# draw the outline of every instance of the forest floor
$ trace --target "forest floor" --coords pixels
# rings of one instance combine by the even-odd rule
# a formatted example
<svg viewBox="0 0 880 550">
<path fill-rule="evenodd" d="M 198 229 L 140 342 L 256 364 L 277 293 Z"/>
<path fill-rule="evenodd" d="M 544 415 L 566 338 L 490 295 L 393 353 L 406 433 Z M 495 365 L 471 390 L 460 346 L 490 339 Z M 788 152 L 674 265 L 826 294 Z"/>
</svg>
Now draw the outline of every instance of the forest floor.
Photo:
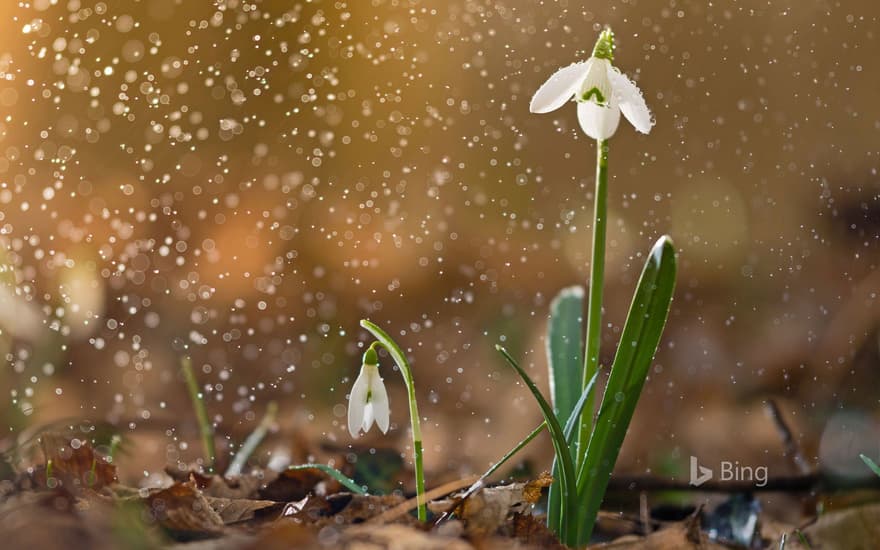
<svg viewBox="0 0 880 550">
<path fill-rule="evenodd" d="M 396 493 L 380 496 L 354 494 L 319 469 L 257 470 L 232 478 L 170 468 L 159 477 L 165 481 L 149 489 L 120 484 L 115 465 L 84 440 L 59 432 L 44 432 L 29 442 L 35 455 L 44 459 L 16 472 L 6 471 L 0 486 L 0 539 L 4 548 L 143 548 L 230 549 L 271 548 L 435 548 L 447 550 L 475 548 L 563 548 L 540 515 L 542 496 L 552 480 L 546 473 L 527 481 L 472 487 L 477 478 L 452 481 L 428 492 L 430 519 L 424 524 L 415 518 L 416 500 Z M 838 506 L 820 515 L 804 513 L 801 525 L 790 525 L 773 519 L 752 495 L 733 484 L 718 482 L 703 489 L 730 495 L 711 508 L 686 504 L 648 507 L 648 493 L 678 491 L 685 495 L 686 487 L 647 478 L 613 478 L 609 492 L 636 494 L 640 507 L 634 514 L 602 512 L 597 527 L 594 548 L 635 549 L 759 548 L 875 548 L 880 538 L 880 506 L 872 481 L 836 488 Z M 803 493 L 804 511 L 821 500 L 830 480 L 811 474 L 768 481 L 769 490 Z"/>
</svg>

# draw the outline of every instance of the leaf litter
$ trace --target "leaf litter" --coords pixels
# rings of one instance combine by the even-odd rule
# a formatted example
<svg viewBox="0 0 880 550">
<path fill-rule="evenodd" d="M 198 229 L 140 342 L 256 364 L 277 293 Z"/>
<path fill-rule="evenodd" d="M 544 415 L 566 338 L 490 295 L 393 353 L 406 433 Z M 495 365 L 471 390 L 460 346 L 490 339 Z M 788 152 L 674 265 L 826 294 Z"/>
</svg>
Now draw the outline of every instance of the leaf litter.
<svg viewBox="0 0 880 550">
<path fill-rule="evenodd" d="M 234 478 L 168 469 L 164 486 L 144 489 L 120 484 L 112 458 L 96 450 L 87 439 L 49 431 L 35 439 L 44 461 L 19 470 L 16 476 L 0 484 L 0 536 L 7 547 L 72 548 L 184 548 L 192 550 L 267 548 L 442 548 L 446 550 L 480 548 L 564 548 L 537 511 L 553 478 L 546 471 L 530 481 L 478 487 L 471 478 L 451 482 L 428 493 L 433 522 L 422 524 L 412 514 L 416 503 L 400 494 L 374 495 L 353 494 L 326 473 L 312 468 L 281 471 L 255 469 Z M 593 547 L 613 549 L 696 549 L 777 547 L 781 535 L 786 538 L 786 549 L 819 548 L 835 541 L 848 540 L 857 548 L 880 537 L 880 505 L 869 504 L 832 511 L 800 529 L 771 521 L 761 523 L 757 502 L 737 494 L 709 512 L 698 509 L 680 520 L 650 522 L 648 534 L 639 518 L 627 520 L 619 514 L 603 514 L 598 524 L 614 539 Z"/>
</svg>

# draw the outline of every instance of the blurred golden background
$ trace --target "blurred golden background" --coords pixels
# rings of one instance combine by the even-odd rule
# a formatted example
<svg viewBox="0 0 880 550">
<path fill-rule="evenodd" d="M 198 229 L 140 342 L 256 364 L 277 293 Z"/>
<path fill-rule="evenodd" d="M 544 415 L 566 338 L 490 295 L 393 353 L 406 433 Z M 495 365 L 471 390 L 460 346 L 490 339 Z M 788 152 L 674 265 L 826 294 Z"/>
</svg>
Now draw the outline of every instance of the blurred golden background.
<svg viewBox="0 0 880 550">
<path fill-rule="evenodd" d="M 356 323 L 366 316 L 386 328 L 411 353 L 424 421 L 427 467 L 437 475 L 482 470 L 539 422 L 539 410 L 492 349 L 500 339 L 547 386 L 543 337 L 550 300 L 560 288 L 587 280 L 595 145 L 579 132 L 573 107 L 540 116 L 527 112 L 531 93 L 557 68 L 587 57 L 599 30 L 607 24 L 617 33 L 616 65 L 638 82 L 658 123 L 646 137 L 623 123 L 611 143 L 607 288 L 603 362 L 608 365 L 647 249 L 660 234 L 670 233 L 680 251 L 679 281 L 670 321 L 621 459 L 620 470 L 682 475 L 689 455 L 766 463 L 777 474 L 787 468 L 778 437 L 762 409 L 766 398 L 779 399 L 798 439 L 816 461 L 829 415 L 842 412 L 863 420 L 861 432 L 844 422 L 842 457 L 880 450 L 876 435 L 880 208 L 877 168 L 880 138 L 879 5 L 873 2 L 617 2 L 379 1 L 366 2 L 33 0 L 0 5 L 0 242 L 3 256 L 2 375 L 4 437 L 55 418 L 82 417 L 119 423 L 136 439 L 139 451 L 120 466 L 131 475 L 198 456 L 195 423 L 178 370 L 181 355 L 192 355 L 219 429 L 238 442 L 256 425 L 269 399 L 281 404 L 276 449 L 294 440 L 348 447 L 344 404 L 366 337 Z M 371 433 L 366 444 L 407 449 L 404 387 L 386 359 L 393 423 L 390 439 Z M 540 469 L 552 453 L 544 440 L 527 449 Z"/>
</svg>

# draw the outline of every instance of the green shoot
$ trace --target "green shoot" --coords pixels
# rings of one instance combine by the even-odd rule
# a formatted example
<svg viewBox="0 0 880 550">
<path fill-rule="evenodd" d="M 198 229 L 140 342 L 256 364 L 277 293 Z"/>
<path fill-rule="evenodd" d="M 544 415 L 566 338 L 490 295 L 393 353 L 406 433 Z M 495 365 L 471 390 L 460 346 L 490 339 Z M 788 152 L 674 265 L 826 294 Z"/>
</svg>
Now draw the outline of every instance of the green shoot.
<svg viewBox="0 0 880 550">
<path fill-rule="evenodd" d="M 567 446 L 564 432 L 558 420 L 551 407 L 535 384 L 524 370 L 509 354 L 502 346 L 496 344 L 496 350 L 500 352 L 504 358 L 520 377 L 533 395 L 541 411 L 550 434 L 556 457 L 559 462 L 560 481 L 562 496 L 562 510 L 573 509 L 578 505 L 575 499 L 575 470 L 572 455 Z M 550 526 L 557 532 L 561 534 L 576 530 L 577 526 L 571 527 L 568 514 L 562 513 L 557 519 L 557 523 Z"/>
<path fill-rule="evenodd" d="M 871 470 L 875 475 L 880 476 L 880 466 L 870 458 L 863 454 L 859 455 L 862 460 Z"/>
<path fill-rule="evenodd" d="M 535 396 L 549 429 L 555 452 L 554 473 L 558 472 L 558 480 L 554 480 L 548 505 L 548 525 L 558 534 L 564 543 L 573 546 L 582 546 L 588 543 L 612 471 L 637 404 L 667 318 L 674 290 L 676 270 L 675 251 L 670 239 L 664 236 L 659 239 L 650 252 L 634 295 L 621 337 L 621 343 L 616 354 L 604 392 L 599 414 L 589 434 L 588 445 L 582 461 L 578 461 L 574 446 L 575 426 L 583 426 L 583 418 L 592 414 L 585 406 L 590 400 L 599 373 L 593 374 L 571 412 L 564 430 L 558 430 L 559 420 L 528 375 L 502 347 L 495 346 L 523 380 Z M 505 456 L 505 460 L 523 446 L 519 445 Z"/>
<path fill-rule="evenodd" d="M 203 447 L 205 466 L 206 472 L 213 473 L 213 469 L 216 456 L 214 442 L 214 433 L 213 426 L 209 420 L 203 397 L 193 370 L 191 360 L 187 355 L 181 359 L 182 367 L 182 372 L 191 401 L 196 415 Z"/>
<path fill-rule="evenodd" d="M 249 458 L 255 451 L 275 422 L 278 408 L 277 404 L 274 400 L 268 403 L 266 412 L 258 425 L 250 435 L 246 439 L 233 459 L 224 475 L 226 477 L 240 476 Z"/>
<path fill-rule="evenodd" d="M 583 366 L 583 352 L 581 347 L 584 292 L 582 286 L 573 286 L 561 290 L 551 304 L 547 335 L 547 355 L 549 374 L 551 401 L 561 422 L 567 422 L 573 418 L 578 418 L 580 413 L 572 414 L 577 398 L 579 385 L 571 382 L 580 379 Z M 548 495 L 548 524 L 557 524 L 561 506 L 561 497 L 558 466 L 558 461 L 554 461 L 552 471 L 554 481 L 550 487 Z"/>
<path fill-rule="evenodd" d="M 652 249 L 645 265 L 628 314 L 603 396 L 601 407 L 582 462 L 578 463 L 577 488 L 582 504 L 575 512 L 581 529 L 575 544 L 582 545 L 588 542 L 612 471 L 637 404 L 654 355 L 665 325 L 674 290 L 676 273 L 675 251 L 670 239 L 665 236 L 659 239 Z"/>
<path fill-rule="evenodd" d="M 334 479 L 354 493 L 360 495 L 366 495 L 367 491 L 340 471 L 330 466 L 323 464 L 304 464 L 289 466 L 287 470 L 298 470 L 315 469 L 320 470 Z"/>
</svg>

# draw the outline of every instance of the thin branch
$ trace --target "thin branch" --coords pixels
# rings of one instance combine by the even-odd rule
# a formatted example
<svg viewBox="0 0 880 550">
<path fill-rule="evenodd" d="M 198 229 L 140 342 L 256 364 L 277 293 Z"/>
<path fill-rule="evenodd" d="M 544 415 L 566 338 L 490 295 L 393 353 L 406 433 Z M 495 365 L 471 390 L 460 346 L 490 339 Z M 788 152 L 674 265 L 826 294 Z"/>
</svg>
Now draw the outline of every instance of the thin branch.
<svg viewBox="0 0 880 550">
<path fill-rule="evenodd" d="M 772 399 L 768 399 L 765 404 L 767 413 L 773 421 L 778 431 L 784 447 L 785 456 L 790 459 L 793 465 L 800 474 L 805 475 L 810 473 L 811 469 L 803 454 L 801 449 L 785 419 L 776 401 Z"/>
</svg>

